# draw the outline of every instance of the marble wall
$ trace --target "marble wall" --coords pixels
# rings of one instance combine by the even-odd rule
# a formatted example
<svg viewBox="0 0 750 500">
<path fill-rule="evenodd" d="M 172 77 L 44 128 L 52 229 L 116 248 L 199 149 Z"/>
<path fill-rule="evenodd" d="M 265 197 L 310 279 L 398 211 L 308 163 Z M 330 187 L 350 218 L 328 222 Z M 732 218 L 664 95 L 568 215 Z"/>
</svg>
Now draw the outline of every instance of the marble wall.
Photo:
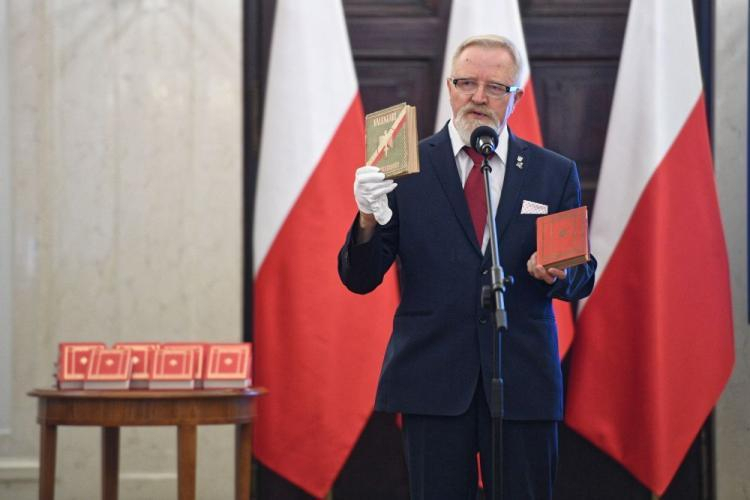
<svg viewBox="0 0 750 500">
<path fill-rule="evenodd" d="M 716 483 L 718 500 L 750 500 L 750 479 L 747 473 L 750 462 L 750 325 L 748 321 L 748 250 L 747 246 L 748 210 L 747 176 L 748 170 L 747 142 L 748 132 L 748 0 L 716 0 L 715 11 L 716 26 L 714 80 L 714 149 L 717 183 L 730 262 L 735 332 L 735 368 L 716 410 Z"/>
<path fill-rule="evenodd" d="M 149 339 L 238 341 L 241 337 L 242 262 L 242 103 L 241 2 L 237 0 L 1 0 L 5 26 L 0 44 L 0 65 L 5 51 L 7 73 L 0 80 L 0 92 L 8 95 L 5 126 L 0 96 L 0 132 L 8 140 L 7 160 L 1 170 L 0 231 L 6 218 L 8 239 L 1 233 L 0 261 L 8 264 L 7 272 L 0 267 L 0 287 L 9 289 L 12 317 L 6 320 L 0 308 L 0 349 L 10 349 L 10 381 L 0 418 L 7 414 L 8 432 L 0 436 L 0 498 L 34 498 L 38 444 L 35 401 L 25 395 L 29 389 L 51 385 L 57 342 L 95 339 L 110 342 Z M 169 498 L 176 495 L 176 436 L 173 428 L 124 429 L 121 456 L 121 494 L 123 498 Z M 92 498 L 99 494 L 99 432 L 95 429 L 63 428 L 58 434 L 57 498 Z M 233 473 L 233 433 L 229 427 L 199 429 L 198 498 L 230 498 Z"/>
</svg>

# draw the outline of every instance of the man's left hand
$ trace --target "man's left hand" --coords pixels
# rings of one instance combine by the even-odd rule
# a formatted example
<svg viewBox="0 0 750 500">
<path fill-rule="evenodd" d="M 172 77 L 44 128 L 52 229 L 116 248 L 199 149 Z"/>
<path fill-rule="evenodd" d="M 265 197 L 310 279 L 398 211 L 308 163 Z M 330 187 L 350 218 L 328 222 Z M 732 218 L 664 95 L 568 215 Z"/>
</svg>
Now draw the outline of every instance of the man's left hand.
<svg viewBox="0 0 750 500">
<path fill-rule="evenodd" d="M 546 269 L 541 265 L 537 263 L 537 254 L 535 251 L 527 262 L 527 269 L 530 275 L 537 279 L 545 281 L 549 285 L 554 284 L 559 279 L 565 279 L 567 275 L 567 270 L 562 270 L 552 267 Z"/>
</svg>

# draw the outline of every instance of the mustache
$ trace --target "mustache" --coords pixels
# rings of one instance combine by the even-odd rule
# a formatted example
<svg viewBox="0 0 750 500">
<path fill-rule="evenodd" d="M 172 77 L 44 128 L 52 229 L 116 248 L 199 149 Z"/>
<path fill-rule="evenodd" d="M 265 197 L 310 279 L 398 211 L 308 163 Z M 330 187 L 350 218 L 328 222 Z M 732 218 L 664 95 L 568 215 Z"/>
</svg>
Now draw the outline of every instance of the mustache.
<svg viewBox="0 0 750 500">
<path fill-rule="evenodd" d="M 490 118 L 495 122 L 499 122 L 499 118 L 493 110 L 487 106 L 480 105 L 476 105 L 472 103 L 469 103 L 459 110 L 458 118 L 464 118 L 470 113 L 474 112 L 482 114 Z"/>
</svg>

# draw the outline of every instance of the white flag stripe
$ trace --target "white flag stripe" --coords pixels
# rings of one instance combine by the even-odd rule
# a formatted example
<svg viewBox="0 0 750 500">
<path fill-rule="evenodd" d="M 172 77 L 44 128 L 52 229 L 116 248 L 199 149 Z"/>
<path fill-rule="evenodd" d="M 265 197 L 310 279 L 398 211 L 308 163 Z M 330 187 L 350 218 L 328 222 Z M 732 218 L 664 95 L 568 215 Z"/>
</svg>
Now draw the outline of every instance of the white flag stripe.
<svg viewBox="0 0 750 500">
<path fill-rule="evenodd" d="M 481 2 L 474 0 L 454 0 L 452 4 L 444 61 L 435 128 L 440 130 L 452 116 L 445 82 L 450 75 L 453 52 L 462 41 L 470 36 L 488 34 L 495 34 L 507 37 L 515 44 L 521 56 L 522 66 L 521 74 L 519 79 L 521 87 L 525 87 L 529 77 L 529 64 L 518 5 L 517 1 L 498 0 L 490 2 Z"/>
<path fill-rule="evenodd" d="M 264 113 L 257 182 L 253 241 L 254 271 L 256 275 L 285 219 L 321 158 L 358 91 L 344 15 L 340 0 L 301 2 L 290 0 L 278 0 L 276 10 L 265 98 L 265 103 L 273 103 L 273 108 L 265 107 Z M 293 10 L 298 12 L 293 15 L 288 14 Z"/>
<path fill-rule="evenodd" d="M 598 262 L 598 275 L 602 275 L 615 248 L 645 187 L 671 146 L 698 100 L 702 90 L 693 12 L 678 0 L 662 0 L 654 2 L 632 2 L 610 118 L 590 231 L 591 249 Z M 642 101 L 634 106 L 636 100 Z"/>
</svg>

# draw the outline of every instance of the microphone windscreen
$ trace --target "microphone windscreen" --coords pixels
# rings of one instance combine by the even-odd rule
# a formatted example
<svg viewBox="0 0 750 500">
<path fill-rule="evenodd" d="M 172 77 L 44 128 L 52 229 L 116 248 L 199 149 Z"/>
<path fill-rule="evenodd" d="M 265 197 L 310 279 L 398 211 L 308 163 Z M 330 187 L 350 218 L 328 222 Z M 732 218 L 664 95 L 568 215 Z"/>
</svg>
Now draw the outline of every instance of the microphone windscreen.
<svg viewBox="0 0 750 500">
<path fill-rule="evenodd" d="M 490 126 L 483 125 L 476 128 L 472 133 L 470 139 L 470 146 L 482 154 L 483 154 L 481 145 L 484 143 L 491 142 L 492 146 L 492 150 L 494 150 L 498 143 L 498 133 Z"/>
</svg>

